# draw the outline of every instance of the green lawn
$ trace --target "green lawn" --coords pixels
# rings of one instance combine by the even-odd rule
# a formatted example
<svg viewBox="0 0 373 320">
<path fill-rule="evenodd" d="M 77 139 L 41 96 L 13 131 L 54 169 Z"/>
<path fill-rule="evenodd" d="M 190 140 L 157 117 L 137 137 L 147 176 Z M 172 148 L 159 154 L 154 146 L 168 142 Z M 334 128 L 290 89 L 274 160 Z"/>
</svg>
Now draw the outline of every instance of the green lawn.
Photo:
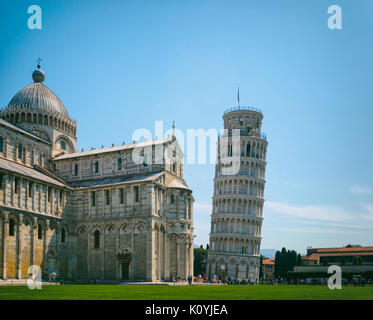
<svg viewBox="0 0 373 320">
<path fill-rule="evenodd" d="M 41 290 L 31 290 L 26 286 L 0 286 L 0 299 L 4 300 L 29 299 L 33 300 L 44 299 L 69 299 L 73 300 L 80 299 L 97 300 L 112 299 L 135 300 L 139 299 L 148 300 L 181 300 L 185 299 L 196 300 L 200 299 L 205 300 L 217 300 L 221 299 L 234 300 L 264 300 L 277 299 L 296 300 L 300 299 L 311 300 L 362 299 L 366 299 L 373 300 L 373 286 L 359 287 L 345 286 L 340 290 L 331 290 L 326 286 L 301 286 L 281 285 L 273 286 L 269 285 L 243 286 L 239 285 L 233 286 L 189 286 L 182 287 L 146 285 L 58 285 L 56 286 L 43 286 Z"/>
</svg>

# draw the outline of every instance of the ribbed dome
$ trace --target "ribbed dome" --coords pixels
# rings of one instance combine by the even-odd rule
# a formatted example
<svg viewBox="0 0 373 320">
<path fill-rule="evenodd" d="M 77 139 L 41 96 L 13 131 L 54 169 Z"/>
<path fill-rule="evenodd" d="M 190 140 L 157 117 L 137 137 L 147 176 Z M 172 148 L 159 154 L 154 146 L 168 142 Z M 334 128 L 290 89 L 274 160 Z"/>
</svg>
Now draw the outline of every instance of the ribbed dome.
<svg viewBox="0 0 373 320">
<path fill-rule="evenodd" d="M 69 117 L 66 109 L 63 104 L 57 96 L 47 87 L 42 83 L 45 78 L 45 73 L 39 68 L 33 72 L 33 78 L 35 82 L 27 86 L 19 91 L 12 99 L 8 105 L 8 107 L 20 107 L 28 109 L 35 111 L 47 112 L 53 114 L 57 114 L 63 117 Z"/>
</svg>

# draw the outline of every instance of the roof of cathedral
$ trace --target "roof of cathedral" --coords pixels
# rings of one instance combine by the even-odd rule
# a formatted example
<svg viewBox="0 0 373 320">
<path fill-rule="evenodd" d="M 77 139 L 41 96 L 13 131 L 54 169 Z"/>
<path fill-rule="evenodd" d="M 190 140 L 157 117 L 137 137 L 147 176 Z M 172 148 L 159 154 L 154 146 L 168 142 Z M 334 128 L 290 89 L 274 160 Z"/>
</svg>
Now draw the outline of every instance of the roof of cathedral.
<svg viewBox="0 0 373 320">
<path fill-rule="evenodd" d="M 182 189 L 191 190 L 187 185 L 181 182 L 176 179 L 174 179 L 166 186 L 169 188 L 177 188 Z"/>
<path fill-rule="evenodd" d="M 96 187 L 100 186 L 117 184 L 130 183 L 148 182 L 156 179 L 165 173 L 163 172 L 156 172 L 158 173 L 153 173 L 140 175 L 126 176 L 115 177 L 95 179 L 94 180 L 80 181 L 70 183 L 71 186 L 75 188 L 83 188 Z"/>
<path fill-rule="evenodd" d="M 47 87 L 43 83 L 45 76 L 44 71 L 40 69 L 40 65 L 38 65 L 38 69 L 35 70 L 32 75 L 34 82 L 25 87 L 16 93 L 8 105 L 8 108 L 15 108 L 20 107 L 34 111 L 39 111 L 61 116 L 66 118 L 70 118 L 67 111 L 65 107 L 58 97 Z"/>
<path fill-rule="evenodd" d="M 156 140 L 155 140 L 136 143 L 130 144 L 126 144 L 121 146 L 117 146 L 105 148 L 95 149 L 92 150 L 73 153 L 65 154 L 57 157 L 52 160 L 61 160 L 79 157 L 94 155 L 119 151 L 127 149 L 146 147 L 147 146 L 165 143 L 172 141 L 172 137 L 169 138 Z"/>
<path fill-rule="evenodd" d="M 40 172 L 32 168 L 1 158 L 0 159 L 0 168 L 25 176 L 41 181 L 62 187 L 66 187 L 67 185 L 57 180 L 52 178 L 47 175 Z"/>
<path fill-rule="evenodd" d="M 5 120 L 0 118 L 0 125 L 1 125 L 5 126 L 9 128 L 17 131 L 24 135 L 31 137 L 36 140 L 49 144 L 51 144 L 50 142 L 31 133 L 22 129 L 15 125 L 10 123 Z"/>
</svg>

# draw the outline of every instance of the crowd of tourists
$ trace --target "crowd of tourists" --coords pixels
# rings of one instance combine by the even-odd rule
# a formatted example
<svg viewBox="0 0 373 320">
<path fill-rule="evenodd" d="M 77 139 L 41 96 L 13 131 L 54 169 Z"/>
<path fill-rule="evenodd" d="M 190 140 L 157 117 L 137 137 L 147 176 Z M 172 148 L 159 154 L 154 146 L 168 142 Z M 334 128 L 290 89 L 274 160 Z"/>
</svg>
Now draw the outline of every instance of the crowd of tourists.
<svg viewBox="0 0 373 320">
<path fill-rule="evenodd" d="M 280 277 L 260 282 L 263 284 L 280 285 L 282 284 L 287 285 L 328 285 L 328 278 L 316 277 L 311 277 L 303 279 L 288 279 Z M 351 285 L 356 286 L 373 285 L 373 279 L 367 279 L 359 275 L 353 275 L 351 280 L 347 280 L 349 279 L 342 278 L 342 285 Z"/>
</svg>

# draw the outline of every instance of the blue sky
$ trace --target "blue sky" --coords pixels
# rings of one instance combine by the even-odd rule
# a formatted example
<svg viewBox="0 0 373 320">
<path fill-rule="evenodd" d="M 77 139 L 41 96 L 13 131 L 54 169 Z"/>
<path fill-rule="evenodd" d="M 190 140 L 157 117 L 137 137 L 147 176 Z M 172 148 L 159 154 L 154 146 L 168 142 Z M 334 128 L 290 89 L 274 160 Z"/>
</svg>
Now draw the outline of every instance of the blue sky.
<svg viewBox="0 0 373 320">
<path fill-rule="evenodd" d="M 263 129 L 269 140 L 267 164 L 262 247 L 279 249 L 284 246 L 304 253 L 307 246 L 319 247 L 338 246 L 354 243 L 373 246 L 373 187 L 372 110 L 373 92 L 371 88 L 373 69 L 372 57 L 373 5 L 371 1 L 306 0 L 240 1 L 201 0 L 181 1 L 83 1 L 3 1 L 0 25 L 0 105 L 5 106 L 17 91 L 31 82 L 31 75 L 39 56 L 46 75 L 45 84 L 57 94 L 78 124 L 78 147 L 86 149 L 131 141 L 132 133 L 140 127 L 154 132 L 154 120 L 163 120 L 167 130 L 175 119 L 176 127 L 185 133 L 187 129 L 221 129 L 223 111 L 236 104 L 236 90 L 239 85 L 241 105 L 254 105 L 264 110 Z M 214 165 L 185 165 L 185 178 L 194 192 L 196 244 L 207 244 L 210 225 L 211 201 L 213 190 Z M 41 6 L 43 22 L 42 30 L 30 30 L 27 26 L 27 7 L 34 4 Z M 342 7 L 342 30 L 329 30 L 327 9 L 332 3 Z"/>
</svg>

